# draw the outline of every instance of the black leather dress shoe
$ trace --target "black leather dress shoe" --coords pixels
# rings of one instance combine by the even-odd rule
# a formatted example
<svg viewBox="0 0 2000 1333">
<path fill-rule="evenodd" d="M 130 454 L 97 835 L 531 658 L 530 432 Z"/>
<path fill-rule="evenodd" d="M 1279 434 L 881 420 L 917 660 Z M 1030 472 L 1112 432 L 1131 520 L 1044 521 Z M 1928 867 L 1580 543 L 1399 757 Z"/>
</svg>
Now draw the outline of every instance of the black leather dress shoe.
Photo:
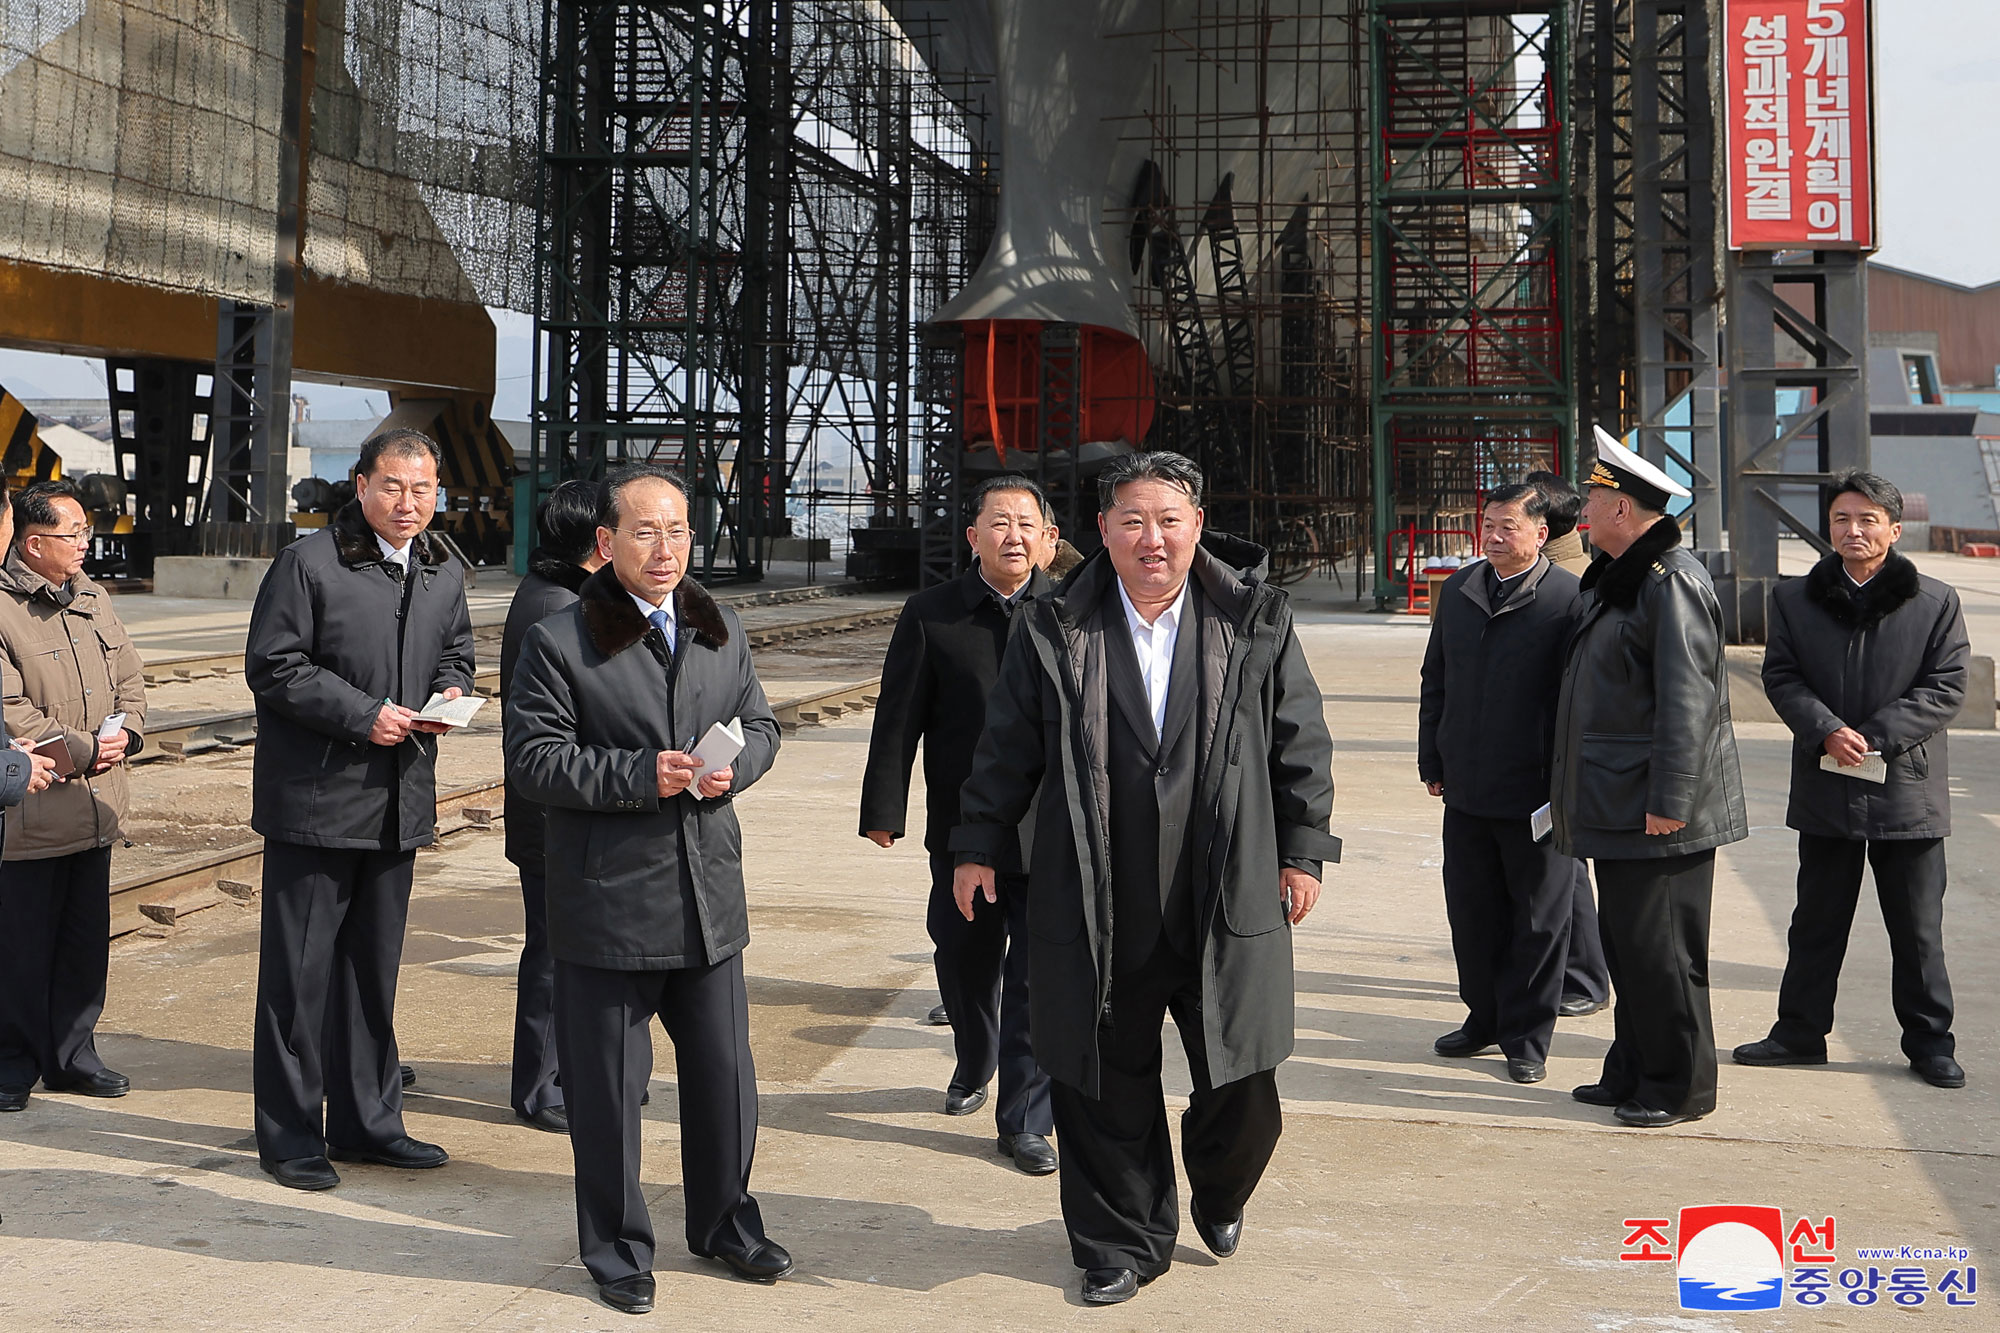
<svg viewBox="0 0 2000 1333">
<path fill-rule="evenodd" d="M 21 1111 L 25 1109 L 30 1099 L 31 1088 L 26 1086 L 0 1086 L 0 1113 Z"/>
<path fill-rule="evenodd" d="M 1228 1258 L 1236 1252 L 1240 1243 L 1243 1221 L 1241 1213 L 1233 1220 L 1225 1223 L 1213 1223 L 1205 1217 L 1198 1204 L 1190 1199 L 1190 1218 L 1196 1233 L 1208 1250 L 1218 1258 Z"/>
<path fill-rule="evenodd" d="M 950 1026 L 950 1021 L 947 1007 L 942 1003 L 929 1010 L 926 1021 L 929 1026 Z"/>
<path fill-rule="evenodd" d="M 335 1161 L 369 1163 L 403 1169 L 429 1169 L 443 1166 L 450 1160 L 444 1148 L 405 1137 L 383 1144 L 358 1147 L 330 1147 L 328 1155 Z"/>
<path fill-rule="evenodd" d="M 1121 1303 L 1132 1298 L 1140 1287 L 1151 1282 L 1152 1278 L 1139 1276 L 1134 1270 L 1123 1268 L 1093 1268 L 1085 1270 L 1081 1288 L 1081 1297 L 1086 1303 L 1104 1305 Z"/>
<path fill-rule="evenodd" d="M 1825 1052 L 1811 1053 L 1795 1051 L 1784 1046 L 1774 1039 L 1768 1038 L 1757 1042 L 1740 1045 L 1733 1049 L 1732 1058 L 1736 1063 L 1752 1066 L 1823 1065 L 1828 1062 Z"/>
<path fill-rule="evenodd" d="M 1939 1088 L 1955 1089 L 1964 1087 L 1966 1082 L 1965 1072 L 1952 1056 L 1934 1055 L 1911 1060 L 1911 1068 L 1928 1083 Z"/>
<path fill-rule="evenodd" d="M 619 1279 L 599 1285 L 599 1294 L 605 1303 L 615 1309 L 628 1314 L 649 1314 L 655 1307 L 656 1284 L 652 1275 L 648 1273 Z"/>
<path fill-rule="evenodd" d="M 951 1086 L 947 1091 L 944 1113 L 950 1116 L 963 1116 L 975 1112 L 987 1103 L 988 1092 L 985 1086 L 968 1092 Z"/>
<path fill-rule="evenodd" d="M 1525 1084 L 1537 1083 L 1544 1080 L 1546 1076 L 1545 1062 L 1525 1058 L 1507 1057 L 1506 1067 L 1509 1078 L 1518 1083 Z"/>
<path fill-rule="evenodd" d="M 560 1134 L 568 1134 L 570 1129 L 565 1106 L 550 1106 L 531 1114 L 516 1113 L 518 1117 L 527 1124 L 548 1132 Z"/>
<path fill-rule="evenodd" d="M 260 1159 L 261 1168 L 283 1186 L 304 1191 L 316 1191 L 329 1189 L 339 1185 L 339 1175 L 324 1155 L 283 1160 Z"/>
<path fill-rule="evenodd" d="M 1045 1136 L 1028 1132 L 998 1137 L 998 1152 L 1012 1158 L 1019 1169 L 1028 1175 L 1039 1176 L 1055 1172 L 1059 1165 L 1056 1152 Z"/>
<path fill-rule="evenodd" d="M 747 1280 L 761 1282 L 773 1282 L 789 1273 L 794 1265 L 793 1258 L 783 1247 L 767 1238 L 746 1253 L 725 1253 L 701 1256 L 720 1260 L 738 1276 Z"/>
<path fill-rule="evenodd" d="M 1662 1128 L 1681 1123 L 1699 1120 L 1706 1113 L 1698 1112 L 1691 1113 L 1660 1110 L 1646 1107 L 1635 1101 L 1626 1101 L 1615 1108 L 1613 1115 L 1620 1123 L 1637 1128 Z"/>
<path fill-rule="evenodd" d="M 44 1076 L 44 1087 L 53 1092 L 62 1092 L 102 1098 L 116 1098 L 126 1096 L 130 1089 L 130 1080 L 124 1075 L 108 1069 L 101 1069 L 89 1074 L 51 1079 Z"/>
<path fill-rule="evenodd" d="M 1578 1018 L 1595 1014 L 1602 1011 L 1608 1007 L 1608 1000 L 1595 1000 L 1585 995 L 1568 995 L 1563 997 L 1558 1007 L 1558 1016 L 1566 1018 Z"/>
<path fill-rule="evenodd" d="M 1571 1094 L 1574 1100 L 1588 1105 L 1608 1107 L 1616 1107 L 1627 1101 L 1630 1094 L 1614 1090 L 1601 1083 L 1594 1083 L 1573 1088 Z"/>
<path fill-rule="evenodd" d="M 416 1072 L 412 1066 L 405 1064 L 400 1064 L 399 1069 L 401 1086 L 406 1089 L 410 1088 L 416 1080 Z"/>
<path fill-rule="evenodd" d="M 1469 1032 L 1463 1027 L 1437 1038 L 1433 1044 L 1435 1052 L 1441 1056 L 1456 1057 L 1466 1057 L 1475 1055 L 1492 1047 L 1494 1043 L 1490 1040 Z"/>
</svg>

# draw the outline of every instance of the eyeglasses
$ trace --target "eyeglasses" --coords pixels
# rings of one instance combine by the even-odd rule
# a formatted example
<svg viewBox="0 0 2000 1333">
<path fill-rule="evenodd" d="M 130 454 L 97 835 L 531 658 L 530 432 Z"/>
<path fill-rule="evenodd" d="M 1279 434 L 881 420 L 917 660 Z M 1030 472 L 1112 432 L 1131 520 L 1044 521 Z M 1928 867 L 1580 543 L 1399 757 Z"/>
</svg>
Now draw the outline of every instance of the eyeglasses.
<svg viewBox="0 0 2000 1333">
<path fill-rule="evenodd" d="M 59 540 L 74 545 L 86 545 L 94 534 L 89 528 L 67 532 L 49 532 L 28 534 L 30 539 L 37 538 Z"/>
<path fill-rule="evenodd" d="M 688 527 L 676 527 L 664 529 L 649 527 L 642 527 L 634 530 L 613 529 L 620 535 L 645 548 L 657 548 L 663 544 L 672 547 L 680 547 L 691 542 L 692 532 Z"/>
</svg>

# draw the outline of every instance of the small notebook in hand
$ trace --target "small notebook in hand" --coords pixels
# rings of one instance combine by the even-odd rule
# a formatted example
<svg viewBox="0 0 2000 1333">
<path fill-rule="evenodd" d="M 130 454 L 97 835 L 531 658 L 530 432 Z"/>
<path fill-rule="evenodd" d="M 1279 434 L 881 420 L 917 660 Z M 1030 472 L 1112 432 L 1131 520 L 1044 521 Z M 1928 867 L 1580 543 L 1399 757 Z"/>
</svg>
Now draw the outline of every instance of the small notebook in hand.
<svg viewBox="0 0 2000 1333">
<path fill-rule="evenodd" d="M 1842 776 L 1885 785 L 1887 772 L 1885 760 L 1879 751 L 1868 751 L 1859 766 L 1843 766 L 1831 755 L 1822 755 L 1818 766 L 1823 770 L 1836 773 Z"/>
<path fill-rule="evenodd" d="M 740 717 L 731 719 L 727 724 L 714 723 L 691 753 L 700 761 L 695 773 L 696 780 L 712 772 L 729 766 L 744 747 L 744 739 Z"/>
<path fill-rule="evenodd" d="M 65 734 L 58 732 L 39 741 L 32 748 L 32 752 L 50 758 L 54 763 L 54 776 L 62 780 L 76 775 L 77 771 Z"/>
<path fill-rule="evenodd" d="M 486 697 L 470 694 L 462 695 L 455 699 L 448 700 L 440 693 L 434 693 L 417 716 L 419 720 L 443 724 L 453 729 L 465 726 L 487 701 Z"/>
</svg>

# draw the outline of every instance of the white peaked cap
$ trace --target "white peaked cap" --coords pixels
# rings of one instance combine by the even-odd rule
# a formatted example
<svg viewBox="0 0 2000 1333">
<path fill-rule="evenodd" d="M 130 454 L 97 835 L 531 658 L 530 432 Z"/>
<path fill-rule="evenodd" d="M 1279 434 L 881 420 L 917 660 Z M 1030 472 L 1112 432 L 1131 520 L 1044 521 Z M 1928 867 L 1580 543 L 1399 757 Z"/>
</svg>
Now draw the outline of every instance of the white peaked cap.
<svg viewBox="0 0 2000 1333">
<path fill-rule="evenodd" d="M 1620 482 L 1627 477 L 1670 497 L 1689 497 L 1692 493 L 1661 469 L 1624 445 L 1600 426 L 1593 426 L 1598 454 L 1599 470 L 1584 480 L 1587 485 L 1605 485 L 1615 489 L 1629 489 Z M 1609 475 L 1599 475 L 1608 469 Z"/>
</svg>

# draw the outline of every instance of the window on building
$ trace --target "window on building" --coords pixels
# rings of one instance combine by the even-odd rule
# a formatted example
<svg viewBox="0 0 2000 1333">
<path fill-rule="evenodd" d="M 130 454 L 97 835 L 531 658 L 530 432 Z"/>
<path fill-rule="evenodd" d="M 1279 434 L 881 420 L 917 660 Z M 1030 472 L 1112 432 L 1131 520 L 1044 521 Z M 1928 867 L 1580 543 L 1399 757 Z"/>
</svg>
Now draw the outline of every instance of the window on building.
<svg viewBox="0 0 2000 1333">
<path fill-rule="evenodd" d="M 1940 389 L 1934 356 L 1927 354 L 1906 352 L 1901 355 L 1910 404 L 1938 404 L 1944 401 Z"/>
</svg>

